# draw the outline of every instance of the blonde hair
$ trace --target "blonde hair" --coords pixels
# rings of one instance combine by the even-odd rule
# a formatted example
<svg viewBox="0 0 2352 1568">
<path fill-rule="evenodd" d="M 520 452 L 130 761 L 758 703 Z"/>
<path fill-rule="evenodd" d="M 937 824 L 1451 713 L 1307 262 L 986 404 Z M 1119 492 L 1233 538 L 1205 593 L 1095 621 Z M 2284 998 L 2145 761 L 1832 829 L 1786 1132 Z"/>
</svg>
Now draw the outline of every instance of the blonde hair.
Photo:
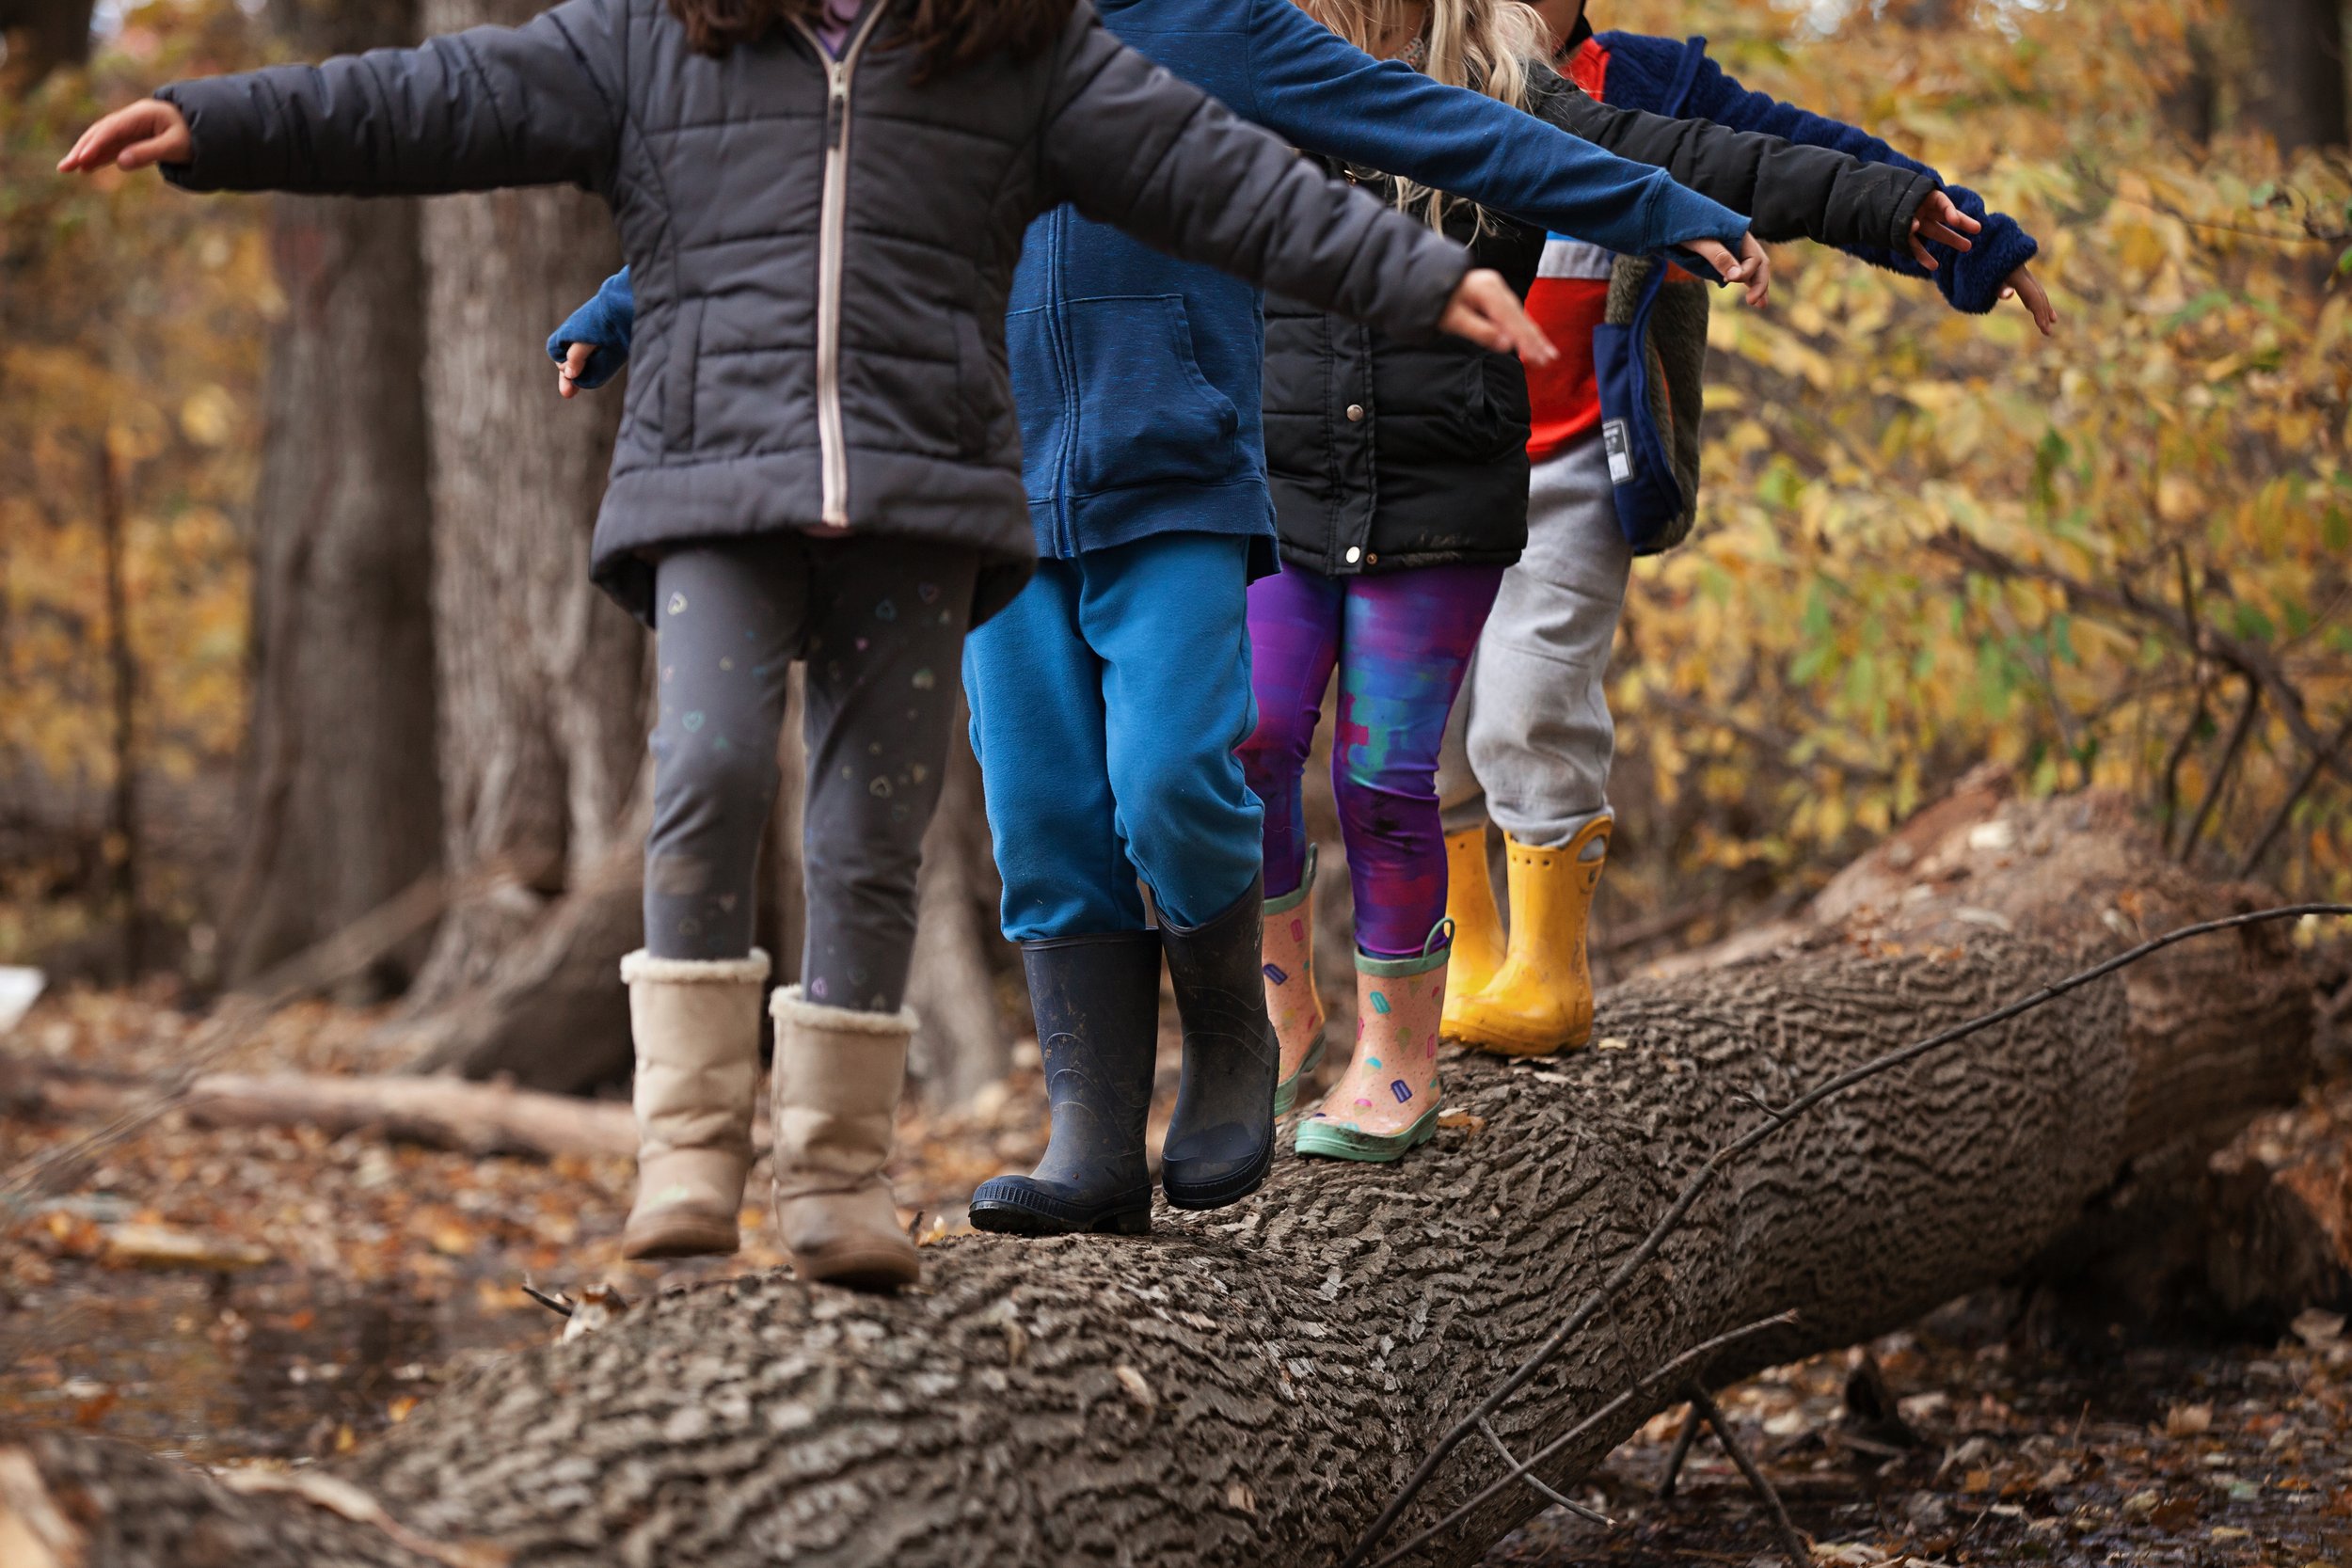
<svg viewBox="0 0 2352 1568">
<path fill-rule="evenodd" d="M 1477 90 L 1522 111 L 1528 107 L 1528 61 L 1546 61 L 1551 50 L 1549 29 L 1534 10 L 1518 0 L 1426 0 L 1420 69 L 1435 82 Z M 1358 48 L 1376 55 L 1409 19 L 1417 0 L 1295 0 L 1304 11 Z M 1397 201 L 1401 208 L 1422 207 L 1432 227 L 1441 227 L 1448 207 L 1459 198 L 1399 179 Z M 1482 209 L 1477 219 L 1482 232 L 1488 221 Z"/>
</svg>

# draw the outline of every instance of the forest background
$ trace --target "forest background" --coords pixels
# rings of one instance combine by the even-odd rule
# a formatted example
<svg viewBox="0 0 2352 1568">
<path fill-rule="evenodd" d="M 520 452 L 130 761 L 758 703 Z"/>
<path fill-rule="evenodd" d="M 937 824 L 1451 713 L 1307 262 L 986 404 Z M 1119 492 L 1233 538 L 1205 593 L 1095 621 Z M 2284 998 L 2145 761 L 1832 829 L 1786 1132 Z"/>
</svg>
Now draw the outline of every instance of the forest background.
<svg viewBox="0 0 2352 1568">
<path fill-rule="evenodd" d="M 186 198 L 149 177 L 64 181 L 54 161 L 87 119 L 166 79 L 528 15 L 528 0 L 0 0 L 0 965 L 40 966 L 49 995 L 0 1045 L 0 1179 L 33 1167 L 42 1182 L 0 1189 L 0 1411 L 215 1458 L 329 1456 L 404 1418 L 445 1364 L 546 1335 L 522 1280 L 652 1287 L 612 1247 L 629 1183 L 626 1123 L 603 1154 L 495 1160 L 300 1127 L 109 1121 L 123 1103 L 158 1105 L 201 1068 L 373 1074 L 428 1066 L 611 1096 L 628 1062 L 614 958 L 635 940 L 645 642 L 581 570 L 619 400 L 558 401 L 543 335 L 618 261 L 600 210 L 570 191 L 401 202 Z M 1906 815 L 1989 760 L 2031 793 L 2121 789 L 2201 874 L 2254 877 L 2295 897 L 2352 896 L 2352 166 L 2341 0 L 1593 0 L 1599 26 L 1710 37 L 1713 55 L 1752 87 L 1874 128 L 2024 222 L 2064 325 L 2043 343 L 2018 309 L 1961 318 L 1927 288 L 1802 245 L 1782 248 L 1772 309 L 1715 309 L 1703 518 L 1692 544 L 1640 567 L 1613 677 L 1621 824 L 1594 932 L 1604 979 L 1787 911 Z M 2001 1315 L 1878 1345 L 1908 1412 L 1938 1440 L 1889 1493 L 1817 1493 L 1803 1521 L 1954 1560 L 2044 1559 L 2055 1474 L 2083 1560 L 2208 1528 L 2223 1560 L 2352 1561 L 2352 1508 L 2268 1535 L 2303 1487 L 2351 1499 L 2352 1342 L 2325 1312 L 2253 1360 L 2168 1343 L 2147 1363 L 2007 1364 Z M 898 1193 L 934 1234 L 977 1179 L 1035 1157 L 1043 1103 L 966 756 L 927 848 L 917 987 L 923 1106 L 902 1122 Z M 1785 1485 L 1819 1467 L 1849 1365 L 1828 1357 L 1726 1399 L 1763 1425 Z M 2352 1217 L 2352 1098 L 2339 946 L 2319 1089 L 2249 1137 L 2327 1143 Z M 764 943 L 797 952 L 795 801 L 771 833 Z M 1326 973 L 1344 975 L 1345 880 L 1326 870 Z M 240 1001 L 327 993 L 263 1022 Z M 1313 809 L 1327 863 L 1341 858 L 1327 799 Z M 756 1232 L 739 1264 L 779 1261 Z"/>
<path fill-rule="evenodd" d="M 2352 893 L 2351 354 L 2343 9 L 2328 0 L 1767 6 L 1758 0 L 1597 0 L 1598 25 L 1710 36 L 1724 66 L 1756 87 L 1878 129 L 2037 232 L 2063 334 L 2036 342 L 2021 310 L 1961 318 L 1922 286 L 1799 246 L 1784 249 L 1772 309 L 1716 309 L 1703 526 L 1692 546 L 1642 567 L 1613 675 L 1624 832 L 1599 914 L 1600 946 L 1619 963 L 1795 895 L 1979 759 L 2010 762 L 2036 791 L 2111 784 L 2150 802 L 2181 855 L 2318 897 Z M 639 638 L 579 577 L 615 398 L 558 407 L 538 341 L 612 259 L 595 210 L 566 192 L 416 204 L 185 198 L 151 179 L 59 180 L 54 155 L 88 116 L 170 76 L 383 41 L 515 10 L 469 1 L 155 2 L 103 8 L 86 58 L 74 0 L 0 1 L 0 958 L 95 979 L 174 974 L 198 990 L 250 977 L 435 874 L 451 878 L 438 933 L 378 963 L 363 991 L 409 991 L 412 1016 L 478 987 L 628 844 L 641 747 Z M 954 944 L 990 962 L 985 854 L 967 853 Z M 949 800 L 967 847 L 985 842 L 968 784 Z"/>
</svg>

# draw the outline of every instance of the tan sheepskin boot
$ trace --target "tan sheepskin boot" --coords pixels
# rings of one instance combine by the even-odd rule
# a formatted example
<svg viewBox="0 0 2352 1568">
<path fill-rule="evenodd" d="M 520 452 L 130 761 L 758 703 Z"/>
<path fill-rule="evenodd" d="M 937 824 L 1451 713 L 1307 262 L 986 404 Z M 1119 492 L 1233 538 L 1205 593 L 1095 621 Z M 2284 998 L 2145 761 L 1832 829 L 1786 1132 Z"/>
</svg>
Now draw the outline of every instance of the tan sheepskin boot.
<svg viewBox="0 0 2352 1568">
<path fill-rule="evenodd" d="M 905 1006 L 894 1013 L 857 1011 L 809 1002 L 792 986 L 778 990 L 770 1001 L 777 1036 L 772 1079 L 773 1196 L 778 1233 L 803 1279 L 879 1291 L 913 1283 L 919 1277 L 919 1256 L 901 1226 L 883 1167 L 890 1153 L 915 1014 Z"/>
<path fill-rule="evenodd" d="M 620 973 L 629 990 L 635 1064 L 633 1101 L 639 1130 L 638 1181 L 635 1202 L 623 1231 L 623 1256 L 636 1259 L 732 1254 L 739 1244 L 738 1218 L 752 1154 L 751 1133 L 757 1091 L 760 995 L 771 966 L 768 955 L 756 949 L 745 958 L 711 960 L 669 959 L 640 950 L 625 957 Z"/>
</svg>

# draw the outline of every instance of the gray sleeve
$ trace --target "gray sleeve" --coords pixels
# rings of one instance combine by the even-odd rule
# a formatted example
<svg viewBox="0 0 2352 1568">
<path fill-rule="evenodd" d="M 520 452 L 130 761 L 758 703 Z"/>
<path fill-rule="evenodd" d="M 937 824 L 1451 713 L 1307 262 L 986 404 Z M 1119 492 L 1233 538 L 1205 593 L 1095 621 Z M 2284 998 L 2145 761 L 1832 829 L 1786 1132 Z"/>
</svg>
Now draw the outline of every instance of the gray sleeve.
<svg viewBox="0 0 2352 1568">
<path fill-rule="evenodd" d="M 519 27 L 483 27 L 430 40 L 416 48 L 339 56 L 317 66 L 287 66 L 172 84 L 155 94 L 179 107 L 189 122 L 195 147 L 190 162 L 163 170 L 174 183 L 198 191 L 274 189 L 305 193 L 416 195 L 566 182 L 609 195 L 626 112 L 627 0 L 567 0 Z"/>
<path fill-rule="evenodd" d="M 1327 175 L 1280 142 L 1117 41 L 1082 0 L 1059 45 L 1041 150 L 1051 198 L 1071 201 L 1083 213 L 1183 259 L 1210 264 L 1286 296 L 1406 336 L 1431 332 L 1470 263 L 1469 253 L 1425 225 Z"/>
</svg>

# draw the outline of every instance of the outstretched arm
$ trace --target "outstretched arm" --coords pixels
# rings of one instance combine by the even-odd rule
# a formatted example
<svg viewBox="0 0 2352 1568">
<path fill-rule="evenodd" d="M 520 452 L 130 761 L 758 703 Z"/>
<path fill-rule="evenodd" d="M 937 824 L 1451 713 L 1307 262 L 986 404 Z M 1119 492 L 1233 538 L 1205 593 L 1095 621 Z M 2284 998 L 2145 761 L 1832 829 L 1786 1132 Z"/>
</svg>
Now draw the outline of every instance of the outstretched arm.
<svg viewBox="0 0 2352 1568">
<path fill-rule="evenodd" d="M 1948 303 L 1971 314 L 1991 311 L 2003 298 L 2019 297 L 2046 336 L 2056 327 L 2055 311 L 2027 267 L 2039 251 L 2038 243 L 2008 215 L 1989 211 L 1979 196 L 1965 187 L 1944 187 L 1955 206 L 1982 226 L 1967 254 L 1930 245 L 1931 255 L 1939 264 L 1931 271 L 1903 248 L 1860 245 L 1840 246 L 1859 259 L 1912 276 L 1931 276 Z M 1701 60 L 1680 112 L 1736 129 L 1779 136 L 1793 143 L 1830 148 L 1868 162 L 1933 174 L 1932 169 L 1862 129 L 1772 99 L 1742 86 L 1710 59 Z M 1684 46 L 1676 41 L 1613 33 L 1602 40 L 1613 50 L 1657 47 L 1678 55 Z"/>
<path fill-rule="evenodd" d="M 1543 362 L 1552 354 L 1498 276 L 1471 270 L 1467 252 L 1427 227 L 1340 182 L 1122 44 L 1082 5 L 1057 47 L 1056 75 L 1040 148 L 1051 200 L 1068 199 L 1089 217 L 1119 227 L 1170 254 L 1215 266 L 1303 302 L 1408 336 L 1440 328 Z"/>
<path fill-rule="evenodd" d="M 569 0 L 518 28 L 485 27 L 427 40 L 424 45 L 174 84 L 90 127 L 59 167 L 70 170 L 159 164 L 171 182 L 193 190 L 272 189 L 318 194 L 415 195 L 567 182 L 602 192 L 611 184 L 624 115 L 625 23 L 618 0 Z"/>
<path fill-rule="evenodd" d="M 1221 0 L 1248 9 L 1252 98 L 1243 112 L 1300 147 L 1361 164 L 1481 203 L 1538 226 L 1620 252 L 1644 253 L 1711 239 L 1737 250 L 1749 227 L 1742 216 L 1676 183 L 1665 171 L 1630 163 L 1480 93 L 1438 84 L 1398 61 L 1375 61 L 1286 0 Z"/>
<path fill-rule="evenodd" d="M 1680 183 L 1751 217 L 1756 236 L 1771 242 L 1804 238 L 1827 245 L 1904 249 L 1930 271 L 1939 265 L 1924 242 L 1932 241 L 1964 255 L 1979 224 L 1952 206 L 1932 172 L 1889 164 L 1873 164 L 1825 147 L 1806 146 L 1700 119 L 1677 119 L 1603 104 L 1547 69 L 1531 67 L 1531 109 L 1547 121 L 1630 160 L 1665 168 Z"/>
</svg>

